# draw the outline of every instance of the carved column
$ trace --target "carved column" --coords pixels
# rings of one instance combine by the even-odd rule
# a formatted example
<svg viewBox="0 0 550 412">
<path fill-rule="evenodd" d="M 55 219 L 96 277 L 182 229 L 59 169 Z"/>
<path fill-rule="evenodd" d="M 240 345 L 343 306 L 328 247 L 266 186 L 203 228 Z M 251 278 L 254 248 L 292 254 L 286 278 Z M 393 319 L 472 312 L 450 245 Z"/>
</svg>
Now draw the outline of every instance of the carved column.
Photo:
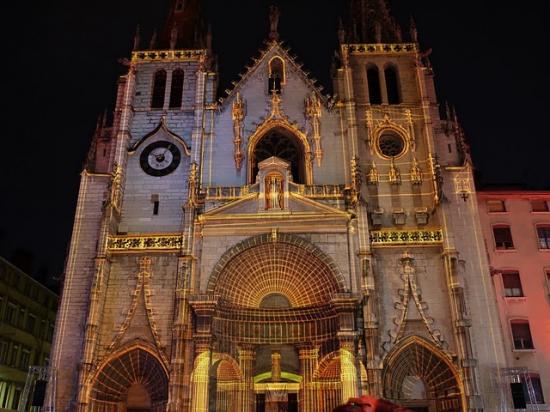
<svg viewBox="0 0 550 412">
<path fill-rule="evenodd" d="M 190 271 L 190 263 L 187 257 L 180 257 L 178 268 L 175 303 L 175 316 L 173 338 L 174 350 L 172 354 L 171 364 L 170 391 L 167 411 L 172 412 L 186 410 L 188 402 L 184 399 L 189 392 L 189 388 L 188 383 L 185 378 L 186 350 L 186 338 L 189 321 L 188 319 L 189 313 L 186 300 L 188 292 Z"/>
<path fill-rule="evenodd" d="M 241 398 L 242 402 L 242 412 L 253 412 L 255 404 L 254 394 L 253 371 L 253 365 L 255 357 L 255 352 L 252 346 L 244 346 L 239 349 L 239 363 L 243 378 L 242 394 Z"/>
<path fill-rule="evenodd" d="M 315 348 L 310 345 L 304 345 L 299 348 L 299 356 L 301 368 L 302 378 L 300 396 L 300 412 L 317 412 L 318 406 L 315 391 L 315 386 L 313 380 L 313 376 L 317 368 L 318 356 L 318 348 Z"/>
<path fill-rule="evenodd" d="M 356 353 L 356 342 L 357 334 L 355 322 L 355 315 L 358 305 L 358 301 L 357 296 L 348 293 L 336 295 L 331 302 L 338 315 L 339 323 L 339 330 L 337 334 L 340 346 L 340 365 L 341 367 L 340 376 L 342 388 L 342 401 L 346 402 L 349 398 L 358 396 L 360 381 L 360 365 L 356 356 L 353 355 Z"/>
<path fill-rule="evenodd" d="M 367 393 L 374 396 L 380 397 L 382 393 L 380 359 L 380 346 L 378 316 L 378 307 L 375 280 L 373 266 L 373 257 L 370 251 L 361 254 L 362 289 L 364 297 L 361 310 L 363 315 L 363 327 L 364 349 L 365 353 L 362 359 L 364 360 L 367 373 Z"/>
<path fill-rule="evenodd" d="M 467 312 L 463 286 L 459 283 L 458 264 L 458 252 L 447 250 L 443 256 L 451 305 L 451 313 L 459 357 L 460 357 L 464 388 L 465 395 L 468 403 L 467 407 L 469 411 L 481 411 L 483 410 L 477 383 L 477 361 L 474 357 L 471 342 L 471 335 L 470 333 L 471 321 Z"/>
<path fill-rule="evenodd" d="M 194 311 L 196 322 L 196 326 L 193 337 L 195 345 L 195 359 L 201 358 L 196 363 L 195 368 L 192 373 L 191 390 L 191 412 L 208 412 L 209 392 L 208 394 L 210 369 L 213 355 L 211 350 L 212 336 L 212 322 L 218 302 L 217 296 L 207 295 L 196 295 L 189 298 L 189 302 Z M 210 356 L 205 365 L 206 359 L 199 357 Z"/>
</svg>

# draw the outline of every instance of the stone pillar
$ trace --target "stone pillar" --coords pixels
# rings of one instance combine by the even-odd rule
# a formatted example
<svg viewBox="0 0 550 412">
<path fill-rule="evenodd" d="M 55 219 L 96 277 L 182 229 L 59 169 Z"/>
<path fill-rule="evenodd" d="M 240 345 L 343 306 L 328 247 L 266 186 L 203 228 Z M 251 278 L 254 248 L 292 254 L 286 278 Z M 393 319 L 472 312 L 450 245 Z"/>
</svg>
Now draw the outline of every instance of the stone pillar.
<svg viewBox="0 0 550 412">
<path fill-rule="evenodd" d="M 317 403 L 315 387 L 313 380 L 313 376 L 317 368 L 318 356 L 318 348 L 314 348 L 309 345 L 305 345 L 299 348 L 299 355 L 302 377 L 300 396 L 299 403 L 300 401 L 300 412 L 318 412 L 318 403 Z"/>
<path fill-rule="evenodd" d="M 254 394 L 253 371 L 253 365 L 255 357 L 255 352 L 252 346 L 244 346 L 239 349 L 239 363 L 243 377 L 242 394 L 241 398 L 242 404 L 241 410 L 244 412 L 253 412 L 255 404 Z"/>
<path fill-rule="evenodd" d="M 169 399 L 167 409 L 168 412 L 179 412 L 187 409 L 185 398 L 189 391 L 188 383 L 185 378 L 186 348 L 187 325 L 191 324 L 186 298 L 188 295 L 188 287 L 190 272 L 190 263 L 186 257 L 180 257 L 177 279 L 175 314 L 173 337 L 174 350 L 172 354 L 170 380 L 170 388 Z"/>
<path fill-rule="evenodd" d="M 470 328 L 472 323 L 467 312 L 463 288 L 460 282 L 457 268 L 458 262 L 458 254 L 453 251 L 446 251 L 443 256 L 451 305 L 451 313 L 457 345 L 458 354 L 461 360 L 461 370 L 467 407 L 469 411 L 475 412 L 483 410 L 482 403 L 477 383 L 477 361 L 474 357 L 471 340 Z"/>
<path fill-rule="evenodd" d="M 195 344 L 195 367 L 192 373 L 191 388 L 191 412 L 208 412 L 208 406 L 209 396 L 208 392 L 209 384 L 210 367 L 212 363 L 211 343 L 212 341 L 212 319 L 215 313 L 218 300 L 216 296 L 208 295 L 195 295 L 189 297 L 189 302 L 194 312 L 196 320 L 196 328 L 194 332 L 193 337 Z M 207 359 L 203 358 L 206 356 L 210 357 Z"/>
</svg>

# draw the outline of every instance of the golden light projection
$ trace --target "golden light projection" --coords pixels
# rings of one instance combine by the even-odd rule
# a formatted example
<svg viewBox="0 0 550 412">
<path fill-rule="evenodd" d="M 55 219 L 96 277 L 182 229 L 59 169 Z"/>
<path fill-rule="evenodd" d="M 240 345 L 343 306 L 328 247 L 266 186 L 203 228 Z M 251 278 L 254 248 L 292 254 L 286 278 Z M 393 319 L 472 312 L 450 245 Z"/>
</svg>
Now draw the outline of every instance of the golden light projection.
<svg viewBox="0 0 550 412">
<path fill-rule="evenodd" d="M 333 294 L 341 290 L 343 285 L 337 281 L 331 268 L 327 263 L 319 250 L 306 249 L 283 241 L 272 243 L 266 243 L 243 251 L 232 258 L 225 266 L 222 271 L 211 279 L 208 290 L 237 306 L 252 308 L 259 308 L 262 301 L 266 296 L 276 293 L 282 294 L 289 300 L 292 307 L 303 307 L 326 304 Z"/>
</svg>

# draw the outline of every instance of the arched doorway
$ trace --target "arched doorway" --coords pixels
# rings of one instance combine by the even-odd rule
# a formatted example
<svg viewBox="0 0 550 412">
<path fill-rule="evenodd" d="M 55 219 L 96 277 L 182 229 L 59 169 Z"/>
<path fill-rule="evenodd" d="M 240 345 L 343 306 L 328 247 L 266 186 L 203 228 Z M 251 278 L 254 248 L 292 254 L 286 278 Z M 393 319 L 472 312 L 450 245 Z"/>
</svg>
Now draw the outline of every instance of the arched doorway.
<svg viewBox="0 0 550 412">
<path fill-rule="evenodd" d="M 90 395 L 91 410 L 99 410 L 107 412 L 164 412 L 168 398 L 168 376 L 163 366 L 157 357 L 143 348 L 135 348 L 112 358 L 101 368 L 94 378 Z"/>
<path fill-rule="evenodd" d="M 288 130 L 282 127 L 275 127 L 266 132 L 255 144 L 251 152 L 250 167 L 250 183 L 254 183 L 258 172 L 258 163 L 271 157 L 277 157 L 291 163 L 291 172 L 294 183 L 305 184 L 307 180 L 306 161 L 306 151 L 301 141 Z"/>
<path fill-rule="evenodd" d="M 405 340 L 387 357 L 384 368 L 384 396 L 400 404 L 418 411 L 433 412 L 462 412 L 464 407 L 462 387 L 459 376 L 454 366 L 440 350 L 423 339 L 418 337 L 413 337 Z"/>
<path fill-rule="evenodd" d="M 200 367 L 200 362 L 196 361 L 192 379 L 193 394 L 198 400 L 192 404 L 191 412 L 205 412 L 207 402 L 200 404 L 199 399 L 208 399 L 210 407 L 220 384 L 235 388 L 233 395 L 241 398 L 242 410 L 247 412 L 302 411 L 316 410 L 323 393 L 316 388 L 313 375 L 317 368 L 318 361 L 334 350 L 338 350 L 337 375 L 333 377 L 337 382 L 326 382 L 327 391 L 337 388 L 339 401 L 356 393 L 357 383 L 353 354 L 339 348 L 343 342 L 341 331 L 352 331 L 357 301 L 346 290 L 346 281 L 331 258 L 314 245 L 299 237 L 280 233 L 275 237 L 271 233 L 247 239 L 236 245 L 221 257 L 209 280 L 205 294 L 190 298 L 198 326 L 195 336 L 210 336 L 209 348 L 214 351 L 211 356 L 207 350 L 196 358 L 206 361 L 209 355 L 214 360 L 223 356 L 233 356 L 240 368 L 243 382 L 220 382 L 219 371 Z M 209 382 L 209 391 L 205 390 L 205 382 Z M 201 371 L 208 371 L 208 377 Z"/>
</svg>

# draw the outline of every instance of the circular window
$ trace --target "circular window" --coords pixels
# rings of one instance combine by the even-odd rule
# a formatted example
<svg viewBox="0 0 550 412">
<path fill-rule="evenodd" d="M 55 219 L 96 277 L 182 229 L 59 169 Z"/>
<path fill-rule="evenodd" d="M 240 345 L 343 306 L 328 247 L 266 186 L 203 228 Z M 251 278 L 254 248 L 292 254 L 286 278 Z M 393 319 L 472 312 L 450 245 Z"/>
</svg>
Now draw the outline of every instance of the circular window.
<svg viewBox="0 0 550 412">
<path fill-rule="evenodd" d="M 404 152 L 405 148 L 405 141 L 401 136 L 396 133 L 392 132 L 384 132 L 379 138 L 378 144 L 380 153 L 386 157 L 398 157 Z"/>
</svg>

